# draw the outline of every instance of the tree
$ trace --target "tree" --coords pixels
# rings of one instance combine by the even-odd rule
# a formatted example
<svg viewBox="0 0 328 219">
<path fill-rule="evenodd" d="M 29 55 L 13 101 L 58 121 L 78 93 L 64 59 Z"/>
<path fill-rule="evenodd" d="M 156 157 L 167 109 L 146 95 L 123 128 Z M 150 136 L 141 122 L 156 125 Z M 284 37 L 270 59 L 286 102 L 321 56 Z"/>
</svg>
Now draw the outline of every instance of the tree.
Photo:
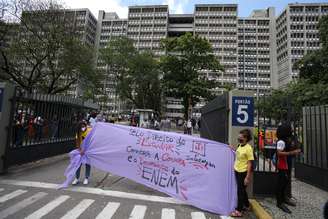
<svg viewBox="0 0 328 219">
<path fill-rule="evenodd" d="M 143 53 L 139 53 L 135 48 L 132 40 L 125 37 L 119 37 L 111 40 L 106 48 L 101 51 L 101 58 L 107 66 L 108 72 L 109 74 L 113 74 L 115 79 L 116 91 L 121 98 L 132 103 L 136 108 L 148 108 L 153 109 L 156 111 L 160 111 L 161 90 L 159 76 L 158 63 L 154 58 L 152 54 L 147 52 Z"/>
<path fill-rule="evenodd" d="M 307 54 L 300 61 L 296 62 L 294 67 L 298 68 L 300 78 L 296 81 L 290 82 L 284 90 L 273 90 L 271 95 L 265 98 L 262 98 L 258 101 L 257 106 L 266 116 L 271 117 L 276 120 L 279 120 L 282 114 L 293 108 L 293 116 L 299 117 L 301 114 L 303 106 L 320 105 L 328 103 L 328 15 L 321 18 L 318 26 L 319 30 L 320 40 L 322 48 Z"/>
<path fill-rule="evenodd" d="M 163 74 L 163 83 L 166 96 L 181 98 L 183 102 L 185 118 L 189 118 L 189 108 L 199 102 L 201 98 L 208 99 L 206 100 L 213 98 L 213 94 L 212 89 L 217 88 L 219 85 L 217 81 L 218 71 L 223 70 L 223 68 L 213 53 L 211 45 L 208 41 L 198 36 L 194 36 L 190 33 L 189 33 L 177 38 L 167 38 L 162 43 L 163 48 L 166 50 L 166 55 L 161 58 L 161 67 Z M 215 78 L 211 80 L 207 76 L 203 71 L 211 71 Z"/>
<path fill-rule="evenodd" d="M 295 68 L 299 69 L 300 79 L 307 79 L 311 83 L 323 83 L 328 84 L 328 15 L 321 17 L 318 25 L 319 31 L 319 35 L 322 48 L 316 51 L 311 52 L 306 55 L 299 61 L 295 63 Z"/>
<path fill-rule="evenodd" d="M 94 49 L 81 40 L 80 27 L 77 23 L 73 13 L 69 13 L 59 4 L 54 1 L 42 0 L 26 0 L 18 1 L 12 0 L 8 8 L 8 14 L 19 22 L 17 30 L 14 35 L 10 36 L 10 43 L 0 48 L 0 53 L 2 62 L 0 75 L 0 79 L 4 80 L 8 80 L 13 82 L 28 92 L 32 92 L 36 91 L 51 94 L 63 93 L 77 86 L 86 86 L 93 83 L 97 74 L 94 69 L 95 65 L 94 59 L 95 55 Z M 3 27 L 9 26 L 8 22 L 3 22 Z"/>
</svg>

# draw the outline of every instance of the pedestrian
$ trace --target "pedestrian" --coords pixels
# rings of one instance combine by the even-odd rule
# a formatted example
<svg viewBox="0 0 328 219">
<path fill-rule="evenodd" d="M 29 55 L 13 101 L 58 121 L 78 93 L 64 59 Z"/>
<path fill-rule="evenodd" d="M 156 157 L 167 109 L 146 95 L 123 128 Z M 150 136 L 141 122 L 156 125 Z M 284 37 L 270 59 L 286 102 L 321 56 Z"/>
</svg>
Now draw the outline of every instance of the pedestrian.
<svg viewBox="0 0 328 219">
<path fill-rule="evenodd" d="M 187 122 L 187 133 L 188 135 L 192 135 L 192 122 L 190 118 Z"/>
<path fill-rule="evenodd" d="M 328 219 L 328 199 L 324 207 L 324 213 L 323 216 L 324 214 L 324 219 Z"/>
<path fill-rule="evenodd" d="M 277 160 L 278 178 L 277 182 L 276 193 L 277 207 L 279 208 L 286 213 L 292 213 L 286 206 L 285 204 L 291 205 L 290 204 L 286 199 L 286 190 L 288 186 L 290 178 L 289 177 L 289 168 L 292 168 L 288 164 L 288 156 L 293 156 L 298 154 L 302 151 L 299 149 L 288 150 L 288 145 L 291 144 L 291 132 L 289 127 L 287 126 L 283 126 L 277 129 L 277 139 L 278 137 L 277 146 Z"/>
<path fill-rule="evenodd" d="M 199 132 L 201 128 L 201 119 L 199 119 L 197 123 L 198 127 Z"/>
<path fill-rule="evenodd" d="M 236 157 L 234 165 L 235 174 L 237 183 L 237 198 L 238 196 L 237 208 L 231 214 L 232 217 L 242 217 L 243 213 L 242 212 L 250 209 L 250 204 L 248 199 L 248 195 L 246 189 L 250 183 L 252 172 L 252 161 L 254 160 L 254 156 L 253 147 L 249 143 L 252 139 L 252 134 L 249 129 L 245 129 L 240 131 L 238 138 L 239 144 L 236 151 Z M 232 146 L 230 147 L 233 149 L 235 148 Z"/>
<path fill-rule="evenodd" d="M 43 130 L 44 120 L 41 116 L 37 116 L 34 121 L 34 124 L 36 128 L 36 140 L 40 141 L 43 136 Z"/>
<path fill-rule="evenodd" d="M 91 130 L 91 127 L 88 127 L 87 123 L 84 121 L 83 121 L 78 124 L 78 125 L 76 137 L 76 147 L 80 152 L 82 156 L 84 154 L 84 150 L 81 146 L 83 141 Z M 85 178 L 83 182 L 84 186 L 88 184 L 91 170 L 91 166 L 89 164 L 85 164 Z M 76 175 L 76 177 L 72 183 L 72 185 L 74 185 L 78 184 L 80 175 L 81 165 L 76 172 L 75 177 Z"/>
<path fill-rule="evenodd" d="M 157 119 L 156 119 L 154 123 L 154 129 L 156 130 L 160 130 L 160 124 Z"/>
<path fill-rule="evenodd" d="M 95 126 L 97 121 L 96 116 L 97 118 L 97 113 L 93 112 L 91 115 L 90 120 L 89 118 L 89 123 L 91 127 L 94 127 Z"/>
</svg>

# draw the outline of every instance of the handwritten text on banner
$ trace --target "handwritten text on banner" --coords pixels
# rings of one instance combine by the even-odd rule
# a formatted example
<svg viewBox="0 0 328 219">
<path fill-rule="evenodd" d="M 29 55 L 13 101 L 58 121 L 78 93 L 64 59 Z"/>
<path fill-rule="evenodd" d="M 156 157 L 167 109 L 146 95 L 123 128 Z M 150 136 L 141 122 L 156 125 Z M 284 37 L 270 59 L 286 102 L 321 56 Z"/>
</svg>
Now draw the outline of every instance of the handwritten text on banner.
<svg viewBox="0 0 328 219">
<path fill-rule="evenodd" d="M 233 211 L 236 204 L 236 185 L 233 170 L 234 155 L 228 146 L 223 144 L 205 139 L 185 135 L 110 124 L 104 123 L 98 123 L 84 141 L 82 147 L 85 147 L 85 155 L 81 157 L 76 150 L 71 152 L 71 163 L 65 173 L 67 180 L 63 185 L 65 187 L 73 179 L 75 171 L 81 163 L 88 163 L 93 167 L 125 177 L 165 193 L 171 196 L 202 209 L 217 213 L 226 215 Z"/>
</svg>

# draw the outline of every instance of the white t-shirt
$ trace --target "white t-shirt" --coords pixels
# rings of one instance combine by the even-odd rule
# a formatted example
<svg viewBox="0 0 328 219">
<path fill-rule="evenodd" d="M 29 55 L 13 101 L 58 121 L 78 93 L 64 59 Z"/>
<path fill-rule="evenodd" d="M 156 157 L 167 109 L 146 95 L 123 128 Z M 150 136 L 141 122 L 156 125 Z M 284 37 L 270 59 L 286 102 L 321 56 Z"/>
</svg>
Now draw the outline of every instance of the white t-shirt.
<svg viewBox="0 0 328 219">
<path fill-rule="evenodd" d="M 285 148 L 285 142 L 283 140 L 279 140 L 277 143 L 277 150 L 284 150 Z"/>
<path fill-rule="evenodd" d="M 187 128 L 191 128 L 192 126 L 192 124 L 190 120 L 187 122 Z"/>
<path fill-rule="evenodd" d="M 90 126 L 93 127 L 94 127 L 96 123 L 96 119 L 91 117 L 89 120 Z"/>
</svg>

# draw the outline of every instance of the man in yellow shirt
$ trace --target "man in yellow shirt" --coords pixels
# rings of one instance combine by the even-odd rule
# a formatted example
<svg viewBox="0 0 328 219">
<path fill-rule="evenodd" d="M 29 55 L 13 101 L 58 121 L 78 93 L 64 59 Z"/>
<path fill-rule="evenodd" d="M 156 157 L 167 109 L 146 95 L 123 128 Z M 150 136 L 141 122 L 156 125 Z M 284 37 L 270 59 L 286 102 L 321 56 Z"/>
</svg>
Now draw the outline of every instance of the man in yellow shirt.
<svg viewBox="0 0 328 219">
<path fill-rule="evenodd" d="M 236 210 L 232 212 L 231 216 L 236 217 L 242 217 L 242 211 L 249 209 L 250 205 L 248 199 L 247 191 L 246 190 L 247 186 L 250 182 L 252 171 L 252 162 L 254 159 L 253 147 L 248 143 L 251 141 L 252 137 L 251 131 L 247 129 L 240 131 L 238 138 L 239 143 L 238 147 L 236 151 L 236 157 L 234 167 L 237 182 L 238 200 L 238 204 Z"/>
<path fill-rule="evenodd" d="M 87 126 L 87 122 L 83 121 L 79 123 L 76 136 L 76 147 L 80 152 L 82 156 L 84 154 L 84 150 L 81 146 L 81 145 L 83 141 L 91 130 L 92 128 Z M 84 185 L 87 185 L 89 181 L 87 180 L 89 179 L 91 170 L 91 166 L 88 164 L 86 164 L 85 167 L 85 178 L 83 182 Z M 80 175 L 81 165 L 76 172 L 76 177 L 72 183 L 74 185 L 78 184 Z"/>
</svg>

